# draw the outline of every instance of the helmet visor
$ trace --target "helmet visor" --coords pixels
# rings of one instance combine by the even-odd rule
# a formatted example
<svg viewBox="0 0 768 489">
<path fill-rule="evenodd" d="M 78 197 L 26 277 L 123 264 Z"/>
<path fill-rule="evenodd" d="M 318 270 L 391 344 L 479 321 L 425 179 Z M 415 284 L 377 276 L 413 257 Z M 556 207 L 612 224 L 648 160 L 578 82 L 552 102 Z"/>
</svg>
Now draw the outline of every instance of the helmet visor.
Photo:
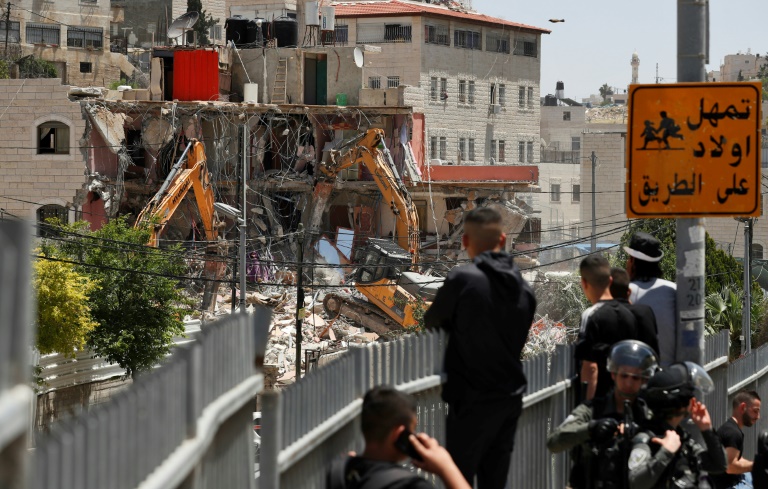
<svg viewBox="0 0 768 489">
<path fill-rule="evenodd" d="M 714 392 L 714 382 L 703 367 L 692 362 L 687 361 L 684 362 L 689 373 L 690 382 L 695 392 L 697 397 Z"/>
</svg>

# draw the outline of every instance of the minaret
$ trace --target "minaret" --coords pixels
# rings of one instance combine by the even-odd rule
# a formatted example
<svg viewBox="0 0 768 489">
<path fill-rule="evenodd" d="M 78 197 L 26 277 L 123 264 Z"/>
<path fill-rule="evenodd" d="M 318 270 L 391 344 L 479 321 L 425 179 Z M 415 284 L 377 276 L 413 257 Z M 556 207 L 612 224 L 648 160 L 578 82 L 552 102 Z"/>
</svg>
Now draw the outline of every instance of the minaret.
<svg viewBox="0 0 768 489">
<path fill-rule="evenodd" d="M 637 51 L 635 51 L 632 56 L 631 62 L 632 70 L 632 84 L 638 84 L 638 73 L 640 61 Z"/>
</svg>

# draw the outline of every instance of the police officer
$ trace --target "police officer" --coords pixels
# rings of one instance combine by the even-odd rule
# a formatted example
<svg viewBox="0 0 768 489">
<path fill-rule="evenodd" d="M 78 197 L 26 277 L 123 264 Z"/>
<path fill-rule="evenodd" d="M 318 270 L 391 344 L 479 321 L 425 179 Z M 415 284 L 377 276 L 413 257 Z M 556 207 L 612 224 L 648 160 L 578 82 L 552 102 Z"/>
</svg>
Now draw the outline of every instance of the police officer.
<svg viewBox="0 0 768 489">
<path fill-rule="evenodd" d="M 570 476 L 569 486 L 574 489 L 609 488 L 622 488 L 627 486 L 626 468 L 631 438 L 624 439 L 623 433 L 629 434 L 630 428 L 624 426 L 624 421 L 645 417 L 645 410 L 635 401 L 642 386 L 653 374 L 657 368 L 657 358 L 651 347 L 637 340 L 625 340 L 617 343 L 611 348 L 607 363 L 607 369 L 611 374 L 614 384 L 605 397 L 595 398 L 577 406 L 564 421 L 548 437 L 547 446 L 554 453 L 572 449 L 574 463 Z"/>
<path fill-rule="evenodd" d="M 655 374 L 640 395 L 654 415 L 639 434 L 635 435 L 628 464 L 630 489 L 677 488 L 681 489 L 710 488 L 706 473 L 720 473 L 726 469 L 727 464 L 724 450 L 717 435 L 712 429 L 710 416 L 705 406 L 695 398 L 714 391 L 713 381 L 701 366 L 690 362 L 674 363 Z M 703 439 L 695 440 L 696 427 Z"/>
</svg>

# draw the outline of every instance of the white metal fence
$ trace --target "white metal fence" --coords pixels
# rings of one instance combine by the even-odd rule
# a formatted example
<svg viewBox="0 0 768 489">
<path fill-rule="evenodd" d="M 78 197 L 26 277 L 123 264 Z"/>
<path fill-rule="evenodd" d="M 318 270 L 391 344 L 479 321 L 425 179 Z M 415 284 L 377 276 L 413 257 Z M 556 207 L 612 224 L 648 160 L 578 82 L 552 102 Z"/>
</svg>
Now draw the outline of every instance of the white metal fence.
<svg viewBox="0 0 768 489">
<path fill-rule="evenodd" d="M 31 336 L 29 331 L 31 302 L 30 267 L 30 227 L 21 221 L 0 221 L 0 487 L 21 487 L 25 471 L 24 455 L 27 444 L 27 435 L 31 422 L 34 395 L 30 385 L 31 370 L 28 355 Z"/>
<path fill-rule="evenodd" d="M 54 426 L 50 434 L 40 434 L 33 455 L 30 487 L 72 489 L 105 488 L 167 488 L 182 487 L 209 488 L 232 487 L 248 488 L 254 486 L 252 416 L 254 396 L 263 388 L 263 376 L 254 369 L 256 347 L 254 339 L 255 322 L 265 318 L 244 314 L 223 319 L 209 325 L 200 332 L 197 340 L 181 347 L 160 367 L 137 377 L 132 386 L 90 412 Z"/>
<path fill-rule="evenodd" d="M 360 414 L 363 394 L 374 385 L 389 384 L 416 396 L 419 412 L 419 430 L 430 433 L 444 444 L 446 406 L 440 399 L 440 370 L 446 337 L 438 333 L 426 333 L 421 335 L 404 337 L 394 342 L 353 349 L 333 363 L 313 371 L 298 383 L 280 392 L 266 395 L 262 415 L 262 438 L 260 488 L 323 489 L 325 473 L 334 458 L 351 450 L 361 451 Z M 524 398 L 524 410 L 519 422 L 509 475 L 510 487 L 524 487 L 528 489 L 565 487 L 569 468 L 568 453 L 550 454 L 545 445 L 548 432 L 565 419 L 573 405 L 575 387 L 571 385 L 575 368 L 572 346 L 561 345 L 551 354 L 541 354 L 522 363 L 528 380 L 528 393 Z M 717 426 L 730 417 L 730 400 L 737 390 L 744 388 L 757 390 L 762 397 L 768 399 L 768 345 L 731 364 L 728 363 L 728 331 L 706 338 L 704 362 L 716 385 L 716 390 L 704 399 Z M 754 455 L 757 433 L 768 426 L 768 421 L 762 420 L 757 426 L 746 431 L 744 456 L 750 458 Z"/>
</svg>

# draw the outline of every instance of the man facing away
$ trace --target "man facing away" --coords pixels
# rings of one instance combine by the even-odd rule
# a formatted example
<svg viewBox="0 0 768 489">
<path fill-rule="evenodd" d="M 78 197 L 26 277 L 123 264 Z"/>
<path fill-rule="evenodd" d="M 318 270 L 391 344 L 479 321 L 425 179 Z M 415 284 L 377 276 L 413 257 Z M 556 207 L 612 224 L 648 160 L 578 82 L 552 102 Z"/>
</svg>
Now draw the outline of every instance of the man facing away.
<svg viewBox="0 0 768 489">
<path fill-rule="evenodd" d="M 637 340 L 627 340 L 614 344 L 606 364 L 615 385 L 605 397 L 599 397 L 578 405 L 561 424 L 549 434 L 546 445 L 554 454 L 573 448 L 573 465 L 570 473 L 569 484 L 572 489 L 613 488 L 626 488 L 627 473 L 625 469 L 629 455 L 628 445 L 621 435 L 632 438 L 623 425 L 624 419 L 629 417 L 638 424 L 645 418 L 645 413 L 636 401 L 641 388 L 656 371 L 657 363 L 655 352 L 647 345 Z M 631 417 L 624 411 L 627 402 L 632 411 Z"/>
<path fill-rule="evenodd" d="M 760 418 L 761 399 L 755 391 L 740 390 L 734 397 L 732 403 L 732 417 L 717 429 L 717 434 L 726 452 L 727 466 L 725 473 L 713 476 L 713 480 L 717 489 L 747 489 L 752 488 L 752 476 L 753 462 L 742 458 L 744 439 L 743 427 L 752 427 Z"/>
<path fill-rule="evenodd" d="M 403 451 L 404 443 L 409 444 L 421 460 L 412 460 L 413 465 L 440 478 L 447 489 L 471 489 L 446 450 L 434 439 L 423 433 L 414 436 L 417 421 L 416 404 L 412 397 L 389 386 L 378 386 L 367 392 L 363 400 L 361 418 L 361 427 L 366 446 L 361 456 L 345 456 L 334 461 L 328 474 L 327 489 L 429 489 L 434 485 L 399 464 L 410 456 Z"/>
<path fill-rule="evenodd" d="M 522 410 L 522 399 L 526 386 L 521 360 L 521 353 L 526 341 L 536 306 L 533 290 L 522 277 L 511 256 L 503 251 L 506 239 L 500 214 L 489 208 L 471 210 L 465 217 L 462 243 L 473 263 L 454 268 L 438 292 L 432 305 L 425 315 L 426 328 L 442 328 L 449 333 L 444 365 L 446 379 L 441 395 L 449 406 L 447 421 L 447 448 L 466 479 L 471 485 L 476 475 L 478 489 L 501 489 L 506 485 L 517 422 Z"/>
<path fill-rule="evenodd" d="M 631 311 L 637 320 L 638 332 L 638 339 L 651 347 L 658 357 L 659 348 L 657 335 L 658 335 L 656 320 L 652 309 L 648 305 L 630 303 L 629 298 L 631 292 L 629 287 L 630 281 L 628 273 L 623 268 L 613 267 L 611 270 L 611 279 L 610 292 L 613 298 Z"/>
<path fill-rule="evenodd" d="M 582 313 L 580 329 L 574 353 L 575 359 L 582 362 L 579 371 L 580 382 L 585 390 L 582 401 L 606 395 L 612 383 L 610 374 L 606 368 L 606 362 L 611 347 L 620 340 L 637 339 L 637 323 L 634 314 L 612 297 L 609 288 L 611 283 L 610 266 L 606 258 L 598 253 L 586 257 L 580 262 L 581 285 L 586 297 L 593 305 Z"/>
<path fill-rule="evenodd" d="M 649 306 L 654 312 L 657 325 L 660 361 L 662 367 L 667 366 L 675 361 L 677 335 L 676 306 L 676 284 L 660 278 L 662 274 L 659 262 L 663 256 L 660 241 L 649 234 L 643 232 L 639 232 L 632 236 L 629 246 L 623 247 L 629 256 L 626 266 L 631 280 L 630 288 L 631 292 L 629 300 L 632 304 Z"/>
</svg>

